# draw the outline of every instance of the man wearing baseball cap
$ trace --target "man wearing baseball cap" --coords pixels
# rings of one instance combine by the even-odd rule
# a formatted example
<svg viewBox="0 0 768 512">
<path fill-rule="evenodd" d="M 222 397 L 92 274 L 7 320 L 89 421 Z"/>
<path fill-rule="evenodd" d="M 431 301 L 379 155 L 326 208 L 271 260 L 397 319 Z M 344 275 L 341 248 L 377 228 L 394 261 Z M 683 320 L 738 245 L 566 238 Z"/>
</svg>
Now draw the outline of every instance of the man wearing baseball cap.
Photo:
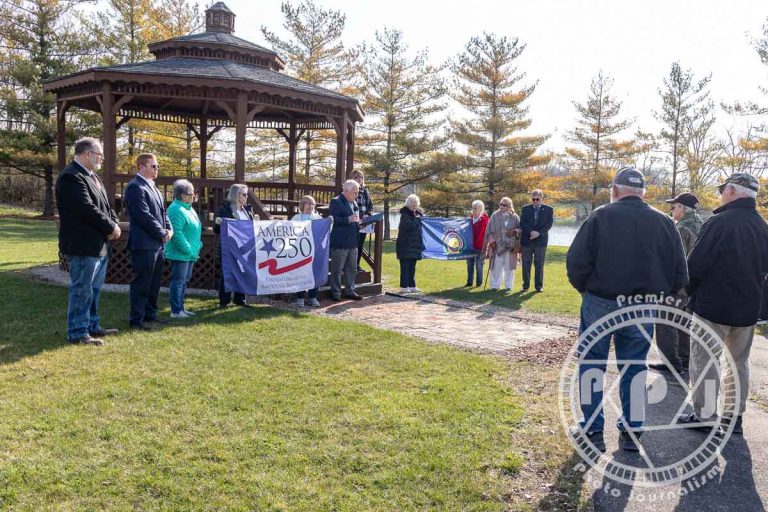
<svg viewBox="0 0 768 512">
<path fill-rule="evenodd" d="M 687 281 L 686 261 L 681 241 L 671 218 L 642 201 L 646 191 L 643 173 L 632 167 L 625 167 L 618 171 L 611 186 L 611 203 L 595 209 L 579 230 L 567 254 L 566 264 L 569 281 L 582 295 L 580 335 L 602 318 L 621 309 L 622 299 L 630 296 L 669 295 L 682 289 Z M 579 396 L 583 418 L 571 434 L 578 442 L 585 437 L 600 451 L 605 451 L 603 432 L 604 425 L 603 402 L 604 377 L 612 336 L 619 368 L 622 412 L 617 425 L 620 432 L 620 446 L 627 451 L 639 451 L 638 440 L 641 436 L 644 419 L 646 358 L 653 335 L 653 323 L 639 325 L 628 325 L 603 336 L 592 343 L 579 346 L 579 389 L 585 392 Z"/>
<path fill-rule="evenodd" d="M 676 327 L 659 323 L 656 327 L 656 336 L 658 349 L 668 361 L 660 364 L 649 364 L 649 368 L 659 371 L 666 372 L 674 370 L 686 380 L 689 366 L 690 348 L 690 337 L 688 332 L 681 330 Z M 690 253 L 696 241 L 703 222 L 701 218 L 696 212 L 696 207 L 699 201 L 695 195 L 690 193 L 682 193 L 672 199 L 665 200 L 670 204 L 672 217 L 675 222 L 675 226 L 681 238 L 686 256 Z M 684 299 L 681 295 L 679 298 Z"/>
<path fill-rule="evenodd" d="M 768 271 L 768 225 L 756 210 L 756 198 L 760 187 L 757 178 L 745 173 L 734 173 L 718 187 L 722 205 L 714 211 L 714 216 L 706 222 L 688 259 L 690 278 L 687 290 L 691 298 L 689 305 L 694 314 L 694 324 L 706 324 L 723 340 L 713 348 L 714 356 L 719 358 L 724 344 L 732 356 L 737 372 L 740 400 L 735 411 L 723 411 L 738 414 L 733 433 L 742 434 L 742 417 L 749 392 L 748 360 L 761 304 L 761 289 Z M 691 372 L 693 412 L 677 421 L 699 430 L 710 430 L 717 415 L 717 399 L 719 384 L 716 365 L 712 364 L 711 357 L 699 342 L 691 347 Z M 724 366 L 723 383 L 727 390 L 735 390 L 736 384 L 729 364 Z M 706 389 L 714 390 L 714 396 L 707 396 Z"/>
</svg>

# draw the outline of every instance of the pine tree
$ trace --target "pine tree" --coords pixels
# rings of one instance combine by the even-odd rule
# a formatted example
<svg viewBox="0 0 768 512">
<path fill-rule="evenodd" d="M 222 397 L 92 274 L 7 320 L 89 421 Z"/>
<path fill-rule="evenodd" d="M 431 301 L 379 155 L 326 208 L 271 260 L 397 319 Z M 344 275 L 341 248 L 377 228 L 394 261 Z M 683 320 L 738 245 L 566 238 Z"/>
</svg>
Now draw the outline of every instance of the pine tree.
<svg viewBox="0 0 768 512">
<path fill-rule="evenodd" d="M 566 148 L 566 152 L 573 160 L 571 180 L 574 199 L 590 205 L 590 210 L 607 201 L 609 185 L 616 170 L 623 165 L 631 163 L 639 150 L 634 140 L 622 140 L 615 137 L 627 129 L 634 121 L 619 118 L 622 103 L 611 95 L 612 79 L 601 71 L 591 82 L 590 91 L 586 102 L 582 104 L 574 101 L 573 104 L 579 115 L 574 129 L 568 134 L 567 140 L 577 145 Z"/>
<path fill-rule="evenodd" d="M 386 28 L 381 32 L 376 32 L 374 47 L 366 54 L 366 88 L 364 108 L 369 120 L 364 126 L 365 136 L 359 138 L 364 148 L 360 152 L 367 163 L 369 182 L 378 182 L 372 188 L 383 196 L 384 234 L 385 239 L 390 239 L 389 211 L 393 196 L 405 187 L 425 180 L 439 172 L 440 165 L 424 166 L 446 143 L 446 138 L 435 134 L 444 121 L 440 115 L 446 106 L 440 101 L 447 91 L 440 75 L 442 68 L 429 65 L 427 51 L 421 52 L 412 57 L 407 56 L 408 49 L 400 31 Z"/>
<path fill-rule="evenodd" d="M 265 38 L 286 62 L 287 71 L 300 80 L 334 90 L 343 94 L 355 95 L 359 92 L 360 65 L 359 60 L 360 50 L 356 48 L 346 48 L 341 40 L 347 18 L 341 11 L 321 9 L 311 0 L 304 0 L 295 6 L 288 2 L 282 3 L 281 10 L 284 18 L 283 27 L 288 34 L 288 38 L 282 38 L 265 27 L 261 28 Z M 313 167 L 317 168 L 314 174 L 325 175 L 332 172 L 335 155 L 335 150 L 329 148 L 329 141 L 335 141 L 335 133 L 308 131 L 304 133 L 305 145 L 304 171 L 307 178 L 311 177 Z"/>
<path fill-rule="evenodd" d="M 654 114 L 664 126 L 660 133 L 660 137 L 666 144 L 671 160 L 671 195 L 676 197 L 680 159 L 687 146 L 686 133 L 692 118 L 700 107 L 707 99 L 709 94 L 706 89 L 712 77 L 711 73 L 700 80 L 696 81 L 692 71 L 682 69 L 679 62 L 674 62 L 671 67 L 669 76 L 663 80 L 664 86 L 657 91 L 662 99 L 661 111 Z"/>
<path fill-rule="evenodd" d="M 21 173 L 41 178 L 44 183 L 43 214 L 49 216 L 54 214 L 53 187 L 56 161 L 55 145 L 56 141 L 55 96 L 43 91 L 43 82 L 76 71 L 83 65 L 92 63 L 97 48 L 88 33 L 81 30 L 74 16 L 78 7 L 86 2 L 79 0 L 14 0 L 3 2 L 0 6 L 0 60 L 4 73 L 3 82 L 0 86 L 0 103 L 8 119 L 6 124 L 0 131 L 0 166 Z M 71 128 L 79 124 L 87 131 L 94 129 L 88 123 L 72 123 Z"/>
<path fill-rule="evenodd" d="M 519 73 L 515 63 L 526 47 L 516 38 L 509 39 L 486 33 L 481 37 L 472 37 L 453 65 L 456 92 L 452 97 L 471 114 L 469 119 L 452 121 L 452 134 L 456 141 L 468 148 L 468 164 L 477 174 L 478 181 L 486 195 L 489 209 L 493 208 L 498 195 L 511 195 L 523 189 L 516 181 L 521 172 L 530 167 L 539 146 L 546 140 L 546 136 L 527 136 L 520 133 L 531 125 L 525 102 L 535 90 L 535 85 L 521 85 L 526 73 Z M 504 190 L 498 189 L 503 182 Z"/>
</svg>

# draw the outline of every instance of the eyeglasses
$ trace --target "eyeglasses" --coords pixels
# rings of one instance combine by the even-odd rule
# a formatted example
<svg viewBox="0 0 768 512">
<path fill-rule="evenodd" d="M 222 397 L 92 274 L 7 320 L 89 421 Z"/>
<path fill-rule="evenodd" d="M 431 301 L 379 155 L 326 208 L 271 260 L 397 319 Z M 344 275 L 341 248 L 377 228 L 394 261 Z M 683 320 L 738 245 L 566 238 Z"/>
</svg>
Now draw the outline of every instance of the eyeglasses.
<svg viewBox="0 0 768 512">
<path fill-rule="evenodd" d="M 535 202 L 541 201 L 541 198 L 535 197 L 536 198 L 532 198 L 531 197 L 532 201 L 537 201 Z"/>
<path fill-rule="evenodd" d="M 511 207 L 511 205 L 509 204 L 503 203 L 499 203 L 499 206 L 502 207 Z"/>
<path fill-rule="evenodd" d="M 103 153 L 101 153 L 93 151 L 88 151 L 91 153 L 95 155 L 99 156 L 103 158 L 104 157 Z"/>
<path fill-rule="evenodd" d="M 159 164 L 141 164 L 147 167 L 149 167 L 155 170 L 159 170 L 160 168 Z"/>
</svg>

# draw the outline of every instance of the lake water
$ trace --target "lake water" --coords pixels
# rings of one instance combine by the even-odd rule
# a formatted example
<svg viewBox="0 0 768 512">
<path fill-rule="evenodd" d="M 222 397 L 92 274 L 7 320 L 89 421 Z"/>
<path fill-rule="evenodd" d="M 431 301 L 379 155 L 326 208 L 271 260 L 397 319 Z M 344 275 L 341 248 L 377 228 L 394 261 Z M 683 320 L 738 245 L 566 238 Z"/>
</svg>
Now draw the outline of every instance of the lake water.
<svg viewBox="0 0 768 512">
<path fill-rule="evenodd" d="M 570 225 L 566 226 L 559 226 L 556 221 L 555 224 L 549 232 L 549 245 L 554 246 L 560 246 L 569 247 L 571 244 L 578 230 L 578 227 Z M 392 213 L 390 216 L 390 225 L 393 230 L 396 230 L 399 223 L 400 213 Z"/>
</svg>

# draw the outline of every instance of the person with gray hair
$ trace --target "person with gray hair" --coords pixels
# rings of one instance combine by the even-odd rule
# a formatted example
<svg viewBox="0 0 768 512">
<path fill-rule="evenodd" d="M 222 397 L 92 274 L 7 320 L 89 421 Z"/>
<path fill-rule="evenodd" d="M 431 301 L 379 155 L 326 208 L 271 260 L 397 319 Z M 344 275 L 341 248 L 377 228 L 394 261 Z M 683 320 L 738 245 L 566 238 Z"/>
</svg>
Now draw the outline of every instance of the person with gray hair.
<svg viewBox="0 0 768 512">
<path fill-rule="evenodd" d="M 300 200 L 299 208 L 300 212 L 294 216 L 291 220 L 296 221 L 304 221 L 319 220 L 323 218 L 315 211 L 316 202 L 313 196 L 309 195 L 305 195 Z M 311 289 L 297 292 L 296 297 L 296 305 L 301 307 L 305 306 L 305 300 L 309 299 L 308 307 L 320 307 L 320 303 L 317 298 L 318 292 L 318 286 Z"/>
<path fill-rule="evenodd" d="M 733 396 L 737 384 L 740 390 L 740 402 L 721 413 L 735 416 L 734 434 L 743 434 L 742 416 L 749 393 L 749 357 L 761 306 L 762 288 L 768 274 L 768 226 L 756 209 L 756 198 L 761 185 L 755 177 L 745 173 L 733 173 L 718 188 L 721 198 L 721 206 L 713 211 L 714 215 L 703 225 L 698 240 L 688 258 L 690 281 L 686 289 L 690 297 L 689 306 L 694 316 L 694 325 L 705 325 L 712 329 L 723 342 L 711 347 L 715 362 L 701 343 L 696 343 L 691 347 L 690 374 L 694 387 L 691 391 L 693 412 L 678 422 L 699 430 L 710 431 L 717 417 L 717 403 L 720 381 L 718 374 L 720 369 L 727 395 Z M 724 345 L 731 356 L 736 369 L 737 383 L 730 364 L 718 365 Z"/>
<path fill-rule="evenodd" d="M 180 319 L 191 317 L 194 313 L 186 309 L 184 302 L 187 285 L 190 281 L 195 263 L 198 259 L 202 244 L 201 236 L 202 225 L 192 203 L 196 197 L 193 185 L 188 180 L 180 179 L 174 182 L 173 187 L 174 200 L 167 210 L 167 214 L 173 229 L 173 236 L 166 245 L 166 259 L 170 261 L 171 269 L 171 274 L 169 286 L 171 313 L 171 318 Z"/>
<path fill-rule="evenodd" d="M 101 326 L 98 310 L 100 291 L 103 285 L 111 252 L 110 242 L 120 238 L 121 232 L 117 214 L 111 207 L 105 188 L 96 172 L 103 160 L 103 150 L 99 140 L 92 138 L 82 138 L 75 143 L 73 161 L 60 171 L 55 186 L 56 203 L 59 216 L 59 250 L 68 263 L 70 281 L 67 312 L 67 339 L 69 343 L 80 345 L 103 345 L 102 336 L 117 334 L 117 329 L 105 329 Z"/>
<path fill-rule="evenodd" d="M 422 259 L 422 253 L 425 248 L 422 235 L 422 220 L 423 214 L 419 208 L 420 200 L 417 195 L 413 194 L 406 197 L 405 204 L 400 210 L 400 219 L 396 244 L 396 256 L 400 264 L 400 278 L 401 294 L 421 293 L 421 290 L 416 287 L 415 278 L 416 265 L 418 260 Z"/>
<path fill-rule="evenodd" d="M 594 328 L 598 328 L 606 315 L 621 315 L 624 304 L 620 299 L 629 296 L 666 297 L 682 289 L 688 279 L 685 257 L 681 240 L 670 217 L 644 203 L 645 181 L 643 174 L 633 167 L 624 167 L 617 172 L 611 186 L 611 203 L 595 209 L 579 229 L 567 253 L 566 266 L 569 281 L 582 297 L 579 334 L 585 336 Z M 576 442 L 590 444 L 599 451 L 605 452 L 603 397 L 605 374 L 612 337 L 620 376 L 619 385 L 622 411 L 617 423 L 620 434 L 619 444 L 623 450 L 637 452 L 643 427 L 646 398 L 646 360 L 654 330 L 653 322 L 626 325 L 618 330 L 604 330 L 589 343 L 579 343 L 579 376 L 578 389 L 583 390 L 579 400 L 583 418 L 569 433 Z"/>
<path fill-rule="evenodd" d="M 331 261 L 330 284 L 332 300 L 341 301 L 341 276 L 343 272 L 345 282 L 345 296 L 354 300 L 359 300 L 363 298 L 355 292 L 355 280 L 357 269 L 357 250 L 359 241 L 360 217 L 359 207 L 356 201 L 359 190 L 359 184 L 354 180 L 349 179 L 343 183 L 341 194 L 331 200 L 329 211 L 330 215 L 333 219 L 333 225 L 330 235 L 330 249 Z"/>
<path fill-rule="evenodd" d="M 232 184 L 229 189 L 228 194 L 215 213 L 215 219 L 213 228 L 216 235 L 220 235 L 220 227 L 224 219 L 247 220 L 254 220 L 254 215 L 250 207 L 247 203 L 248 197 L 248 187 L 243 184 Z M 220 276 L 219 287 L 219 308 L 223 309 L 228 307 L 231 302 L 240 307 L 249 307 L 244 294 L 235 291 L 233 300 L 233 293 L 226 291 L 223 273 L 221 271 L 221 240 L 218 236 L 217 245 L 217 265 L 219 269 Z"/>
<path fill-rule="evenodd" d="M 484 241 L 489 219 L 488 215 L 485 212 L 485 206 L 483 202 L 479 200 L 474 200 L 471 205 L 471 210 L 469 219 L 472 224 L 473 240 L 473 248 L 479 253 L 467 259 L 467 280 L 465 286 L 470 288 L 473 284 L 473 278 L 477 287 L 482 286 L 483 282 L 483 276 L 484 256 L 485 252 Z"/>
</svg>

